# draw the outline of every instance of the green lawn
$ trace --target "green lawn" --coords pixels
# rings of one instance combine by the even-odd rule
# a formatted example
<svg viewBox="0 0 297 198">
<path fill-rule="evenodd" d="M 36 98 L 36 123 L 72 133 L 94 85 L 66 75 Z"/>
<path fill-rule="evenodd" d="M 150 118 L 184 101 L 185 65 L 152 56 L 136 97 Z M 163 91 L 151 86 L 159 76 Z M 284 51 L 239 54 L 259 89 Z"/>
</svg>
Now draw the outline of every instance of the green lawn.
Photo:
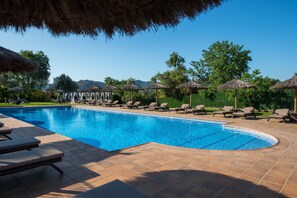
<svg viewBox="0 0 297 198">
<path fill-rule="evenodd" d="M 0 107 L 22 107 L 37 106 L 54 106 L 69 105 L 69 103 L 61 103 L 45 102 L 31 102 L 27 104 L 22 104 L 16 105 L 18 104 L 11 104 L 13 105 L 5 103 L 0 103 Z"/>
</svg>

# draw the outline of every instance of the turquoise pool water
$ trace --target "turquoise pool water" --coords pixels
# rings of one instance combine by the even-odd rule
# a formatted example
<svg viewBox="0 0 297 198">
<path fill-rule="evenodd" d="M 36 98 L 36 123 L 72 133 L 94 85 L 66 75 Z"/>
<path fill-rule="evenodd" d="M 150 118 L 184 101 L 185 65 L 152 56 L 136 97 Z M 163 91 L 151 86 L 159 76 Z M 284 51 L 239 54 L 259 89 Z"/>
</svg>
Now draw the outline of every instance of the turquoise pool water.
<svg viewBox="0 0 297 198">
<path fill-rule="evenodd" d="M 0 113 L 10 116 L 15 118 L 47 129 L 52 131 L 108 151 L 112 151 L 151 142 L 155 142 L 168 145 L 191 148 L 225 150 L 246 150 L 263 148 L 268 147 L 276 143 L 276 140 L 265 136 L 260 136 L 229 128 L 224 128 L 221 123 L 209 122 L 153 116 L 105 111 L 99 111 L 68 107 L 50 107 L 46 108 L 4 108 L 0 109 Z M 141 112 L 141 110 L 136 110 L 136 112 Z"/>
</svg>

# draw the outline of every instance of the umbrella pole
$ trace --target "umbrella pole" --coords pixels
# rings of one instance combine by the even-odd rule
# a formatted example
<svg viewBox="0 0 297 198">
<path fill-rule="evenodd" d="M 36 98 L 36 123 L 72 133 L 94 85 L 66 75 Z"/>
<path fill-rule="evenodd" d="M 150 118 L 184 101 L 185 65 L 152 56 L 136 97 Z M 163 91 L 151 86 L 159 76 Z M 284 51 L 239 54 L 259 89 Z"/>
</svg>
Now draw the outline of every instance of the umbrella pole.
<svg viewBox="0 0 297 198">
<path fill-rule="evenodd" d="M 192 91 L 190 91 L 190 105 L 192 108 Z"/>
<path fill-rule="evenodd" d="M 158 89 L 156 89 L 156 104 L 158 104 Z"/>
<path fill-rule="evenodd" d="M 294 112 L 297 113 L 297 88 L 295 88 L 295 92 L 294 103 Z"/>
<path fill-rule="evenodd" d="M 235 109 L 237 109 L 237 90 L 235 88 Z"/>
</svg>

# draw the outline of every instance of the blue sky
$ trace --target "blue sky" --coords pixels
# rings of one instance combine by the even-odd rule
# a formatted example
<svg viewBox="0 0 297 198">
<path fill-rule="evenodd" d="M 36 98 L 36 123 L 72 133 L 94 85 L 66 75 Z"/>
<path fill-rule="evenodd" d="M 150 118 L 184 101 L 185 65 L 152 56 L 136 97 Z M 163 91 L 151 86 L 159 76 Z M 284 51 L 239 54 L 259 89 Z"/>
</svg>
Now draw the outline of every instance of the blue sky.
<svg viewBox="0 0 297 198">
<path fill-rule="evenodd" d="M 7 32 L 0 30 L 0 45 L 15 51 L 26 50 L 42 50 L 50 58 L 51 72 L 51 79 L 63 73 L 70 76 L 74 80 L 86 79 L 103 81 L 106 76 L 118 79 L 126 79 L 130 77 L 143 80 L 148 80 L 158 72 L 167 70 L 166 62 L 171 52 L 176 51 L 186 59 L 188 66 L 190 61 L 200 59 L 202 50 L 207 48 L 216 41 L 228 40 L 241 45 L 252 51 L 251 55 L 253 60 L 250 64 L 251 70 L 260 69 L 263 75 L 284 80 L 291 77 L 297 70 L 297 0 L 230 0 L 225 2 L 219 7 L 202 14 L 191 21 L 185 19 L 177 27 L 166 29 L 161 27 L 156 31 L 147 31 L 138 33 L 132 37 L 124 37 L 116 36 L 112 39 L 107 39 L 104 35 L 94 38 L 73 35 L 68 37 L 54 37 L 45 30 L 31 29 L 24 33 L 15 33 L 12 29 Z"/>
</svg>

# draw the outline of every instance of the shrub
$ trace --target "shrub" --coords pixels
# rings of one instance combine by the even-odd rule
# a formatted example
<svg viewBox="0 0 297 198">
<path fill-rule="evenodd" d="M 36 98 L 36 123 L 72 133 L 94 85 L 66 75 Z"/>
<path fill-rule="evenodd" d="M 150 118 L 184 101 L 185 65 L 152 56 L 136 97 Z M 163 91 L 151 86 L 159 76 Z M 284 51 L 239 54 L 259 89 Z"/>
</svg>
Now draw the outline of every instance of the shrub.
<svg viewBox="0 0 297 198">
<path fill-rule="evenodd" d="M 47 102 L 49 101 L 49 97 L 48 96 L 45 92 L 37 90 L 35 91 L 30 92 L 28 96 L 28 100 L 31 102 Z"/>
</svg>

